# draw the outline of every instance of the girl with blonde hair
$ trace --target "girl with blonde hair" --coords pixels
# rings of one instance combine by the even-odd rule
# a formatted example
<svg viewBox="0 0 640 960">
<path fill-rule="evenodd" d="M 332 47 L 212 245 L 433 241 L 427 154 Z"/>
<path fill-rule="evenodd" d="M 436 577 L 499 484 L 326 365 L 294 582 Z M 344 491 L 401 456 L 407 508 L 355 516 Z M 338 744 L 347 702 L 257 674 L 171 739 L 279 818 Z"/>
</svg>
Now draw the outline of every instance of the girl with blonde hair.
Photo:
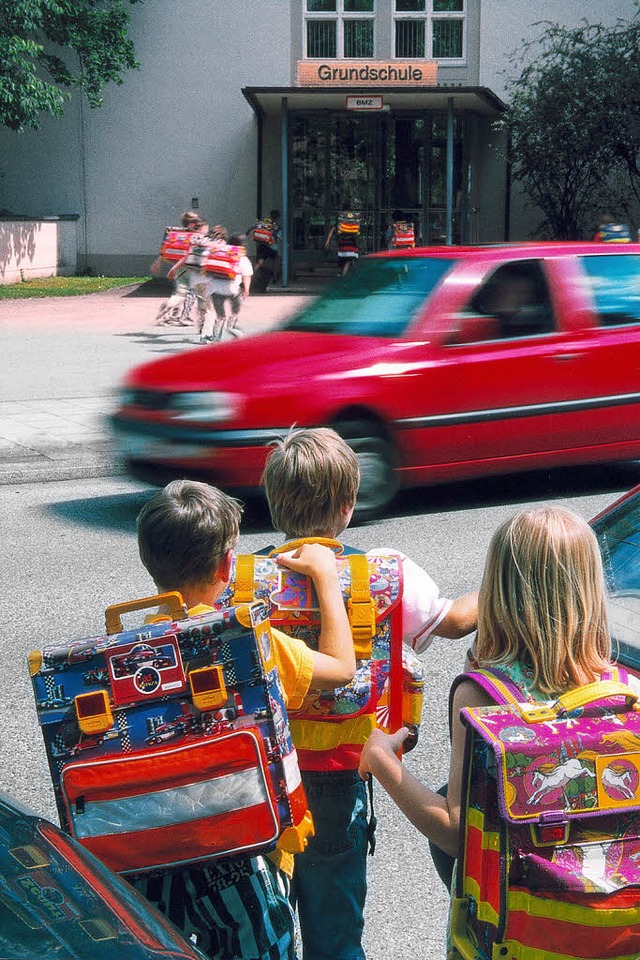
<svg viewBox="0 0 640 960">
<path fill-rule="evenodd" d="M 611 646 L 605 607 L 605 587 L 601 558 L 595 536 L 586 521 L 564 508 L 544 507 L 521 511 L 501 525 L 491 539 L 480 590 L 477 640 L 469 657 L 471 667 L 495 667 L 520 689 L 523 702 L 553 700 L 568 690 L 597 681 L 610 666 Z M 364 746 L 359 770 L 364 779 L 371 772 L 414 825 L 436 845 L 453 857 L 457 856 L 461 809 L 465 730 L 459 716 L 462 708 L 492 705 L 489 695 L 472 679 L 463 677 L 453 683 L 451 702 L 451 760 L 446 797 L 435 792 L 414 777 L 396 756 L 409 732 L 404 728 L 389 736 L 376 729 Z"/>
</svg>

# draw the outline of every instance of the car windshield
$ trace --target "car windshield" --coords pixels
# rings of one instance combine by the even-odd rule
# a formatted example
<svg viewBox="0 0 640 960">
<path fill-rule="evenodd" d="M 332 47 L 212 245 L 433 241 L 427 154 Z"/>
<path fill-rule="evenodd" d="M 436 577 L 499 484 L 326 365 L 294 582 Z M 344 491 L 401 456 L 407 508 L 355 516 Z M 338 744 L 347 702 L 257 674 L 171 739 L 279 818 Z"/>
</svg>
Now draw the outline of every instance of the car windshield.
<svg viewBox="0 0 640 960">
<path fill-rule="evenodd" d="M 634 496 L 622 504 L 610 514 L 596 520 L 593 526 L 600 546 L 609 595 L 608 610 L 611 630 L 614 641 L 614 655 L 617 640 L 620 647 L 620 661 L 636 668 L 640 666 L 640 570 L 640 496 Z"/>
<path fill-rule="evenodd" d="M 285 328 L 289 330 L 347 334 L 371 337 L 396 337 L 404 333 L 421 306 L 456 260 L 442 257 L 419 257 L 391 258 L 385 259 L 365 259 L 356 264 L 346 276 L 289 322 Z"/>
</svg>

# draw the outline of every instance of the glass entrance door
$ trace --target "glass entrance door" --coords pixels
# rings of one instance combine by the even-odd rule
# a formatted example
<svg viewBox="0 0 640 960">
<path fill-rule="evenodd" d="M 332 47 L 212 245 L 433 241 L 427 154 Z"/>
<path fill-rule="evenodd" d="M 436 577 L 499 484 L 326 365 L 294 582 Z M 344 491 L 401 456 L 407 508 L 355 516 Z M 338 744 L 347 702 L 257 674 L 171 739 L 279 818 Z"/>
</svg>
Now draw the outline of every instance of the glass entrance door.
<svg viewBox="0 0 640 960">
<path fill-rule="evenodd" d="M 363 254 L 386 248 L 386 233 L 395 212 L 414 223 L 417 241 L 422 244 L 443 243 L 446 235 L 447 133 L 446 117 L 439 114 L 405 115 L 374 114 L 366 115 L 308 113 L 292 115 L 291 170 L 292 251 L 294 259 L 315 262 L 322 260 L 325 240 L 340 211 L 351 210 L 358 214 L 360 221 L 359 247 Z M 454 142 L 454 243 L 464 242 L 465 237 L 463 174 L 464 159 L 462 121 L 456 119 Z"/>
</svg>

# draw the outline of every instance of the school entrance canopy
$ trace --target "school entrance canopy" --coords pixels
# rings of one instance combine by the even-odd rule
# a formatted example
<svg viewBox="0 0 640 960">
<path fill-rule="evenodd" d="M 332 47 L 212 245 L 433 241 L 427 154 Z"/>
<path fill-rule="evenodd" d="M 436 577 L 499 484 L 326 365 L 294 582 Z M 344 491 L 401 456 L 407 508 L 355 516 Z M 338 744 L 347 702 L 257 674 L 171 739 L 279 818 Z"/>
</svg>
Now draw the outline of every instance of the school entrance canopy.
<svg viewBox="0 0 640 960">
<path fill-rule="evenodd" d="M 283 235 L 282 282 L 287 285 L 292 260 L 321 258 L 325 237 L 341 206 L 357 209 L 361 220 L 360 248 L 366 253 L 381 248 L 392 210 L 399 209 L 414 222 L 422 243 L 474 242 L 478 209 L 474 178 L 490 124 L 506 108 L 502 100 L 488 88 L 465 86 L 352 86 L 345 84 L 331 87 L 246 87 L 241 91 L 255 113 L 258 122 L 257 153 L 257 207 L 260 215 L 269 211 L 263 210 L 264 183 L 279 170 Z"/>
</svg>

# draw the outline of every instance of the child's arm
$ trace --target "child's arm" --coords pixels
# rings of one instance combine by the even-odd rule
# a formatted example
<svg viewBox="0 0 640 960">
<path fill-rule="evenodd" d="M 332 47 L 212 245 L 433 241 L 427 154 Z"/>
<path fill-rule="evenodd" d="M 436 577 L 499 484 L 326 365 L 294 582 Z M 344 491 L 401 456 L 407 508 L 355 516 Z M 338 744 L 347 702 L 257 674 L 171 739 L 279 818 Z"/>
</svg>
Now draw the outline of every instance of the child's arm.
<svg viewBox="0 0 640 960">
<path fill-rule="evenodd" d="M 287 568 L 310 576 L 313 580 L 320 607 L 320 625 L 319 650 L 313 653 L 314 662 L 310 688 L 319 689 L 328 689 L 348 683 L 355 675 L 355 658 L 352 635 L 338 579 L 334 553 L 320 544 L 305 543 L 295 553 L 278 555 L 277 562 Z"/>
<path fill-rule="evenodd" d="M 166 277 L 170 280 L 174 279 L 179 269 L 185 265 L 188 255 L 187 253 L 186 255 L 172 266 L 169 270 Z"/>
<path fill-rule="evenodd" d="M 454 600 L 448 612 L 435 629 L 434 633 L 438 636 L 451 639 L 458 639 L 467 635 L 477 628 L 478 606 L 478 592 L 472 592 Z"/>
<path fill-rule="evenodd" d="M 364 746 L 359 767 L 360 775 L 364 778 L 371 772 L 415 827 L 439 847 L 454 857 L 458 854 L 465 738 L 466 731 L 459 717 L 462 707 L 483 706 L 493 702 L 479 686 L 471 682 L 461 682 L 454 694 L 451 754 L 448 789 L 446 798 L 432 790 L 413 776 L 396 755 L 409 731 L 403 727 L 391 736 L 374 729 Z"/>
</svg>

